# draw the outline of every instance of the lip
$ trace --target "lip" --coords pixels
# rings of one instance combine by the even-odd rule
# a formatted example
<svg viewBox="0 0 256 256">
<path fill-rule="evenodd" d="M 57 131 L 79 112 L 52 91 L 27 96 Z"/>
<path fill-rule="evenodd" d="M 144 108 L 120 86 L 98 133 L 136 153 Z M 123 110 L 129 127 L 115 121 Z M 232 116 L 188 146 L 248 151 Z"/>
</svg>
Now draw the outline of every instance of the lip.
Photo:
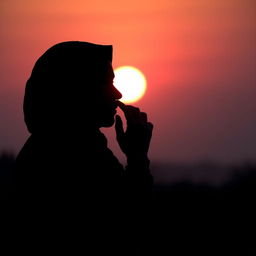
<svg viewBox="0 0 256 256">
<path fill-rule="evenodd" d="M 116 101 L 112 101 L 112 102 L 108 104 L 108 106 L 105 110 L 109 111 L 113 114 L 116 114 L 117 113 L 117 109 L 118 105 Z"/>
</svg>

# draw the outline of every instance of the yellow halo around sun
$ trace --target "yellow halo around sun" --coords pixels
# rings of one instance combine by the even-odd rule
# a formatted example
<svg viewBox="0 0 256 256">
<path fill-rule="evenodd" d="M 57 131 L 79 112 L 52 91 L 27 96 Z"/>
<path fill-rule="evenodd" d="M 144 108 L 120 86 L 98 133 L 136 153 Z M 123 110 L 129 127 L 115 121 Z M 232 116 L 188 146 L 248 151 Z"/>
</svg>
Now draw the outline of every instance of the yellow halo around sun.
<svg viewBox="0 0 256 256">
<path fill-rule="evenodd" d="M 144 94 L 146 90 L 146 83 L 147 85 L 146 79 L 144 75 L 141 71 L 134 67 L 130 66 L 122 66 L 120 67 L 119 67 L 114 70 L 115 76 L 114 81 L 114 85 L 122 94 L 122 96 L 121 101 L 125 103 L 131 103 L 139 100 Z"/>
</svg>

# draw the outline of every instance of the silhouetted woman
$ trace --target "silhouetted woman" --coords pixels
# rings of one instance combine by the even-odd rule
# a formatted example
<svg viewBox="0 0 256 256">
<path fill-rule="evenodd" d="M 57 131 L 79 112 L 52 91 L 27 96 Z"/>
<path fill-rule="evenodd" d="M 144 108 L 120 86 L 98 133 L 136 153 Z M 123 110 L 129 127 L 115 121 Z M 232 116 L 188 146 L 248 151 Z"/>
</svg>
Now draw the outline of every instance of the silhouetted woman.
<svg viewBox="0 0 256 256">
<path fill-rule="evenodd" d="M 137 247 L 138 240 L 126 239 L 126 233 L 133 230 L 136 236 L 136 228 L 147 216 L 142 216 L 151 197 L 152 179 L 149 170 L 149 161 L 147 155 L 153 127 L 148 121 L 146 113 L 142 112 L 137 108 L 125 105 L 118 100 L 122 95 L 113 85 L 114 75 L 112 65 L 112 46 L 104 46 L 85 42 L 73 41 L 60 43 L 47 50 L 37 61 L 27 82 L 24 100 L 24 112 L 25 120 L 28 130 L 31 134 L 16 159 L 16 197 L 21 206 L 30 211 L 29 215 L 24 214 L 28 227 L 38 226 L 34 234 L 43 234 L 40 230 L 50 226 L 54 230 L 48 233 L 49 241 L 43 243 L 48 248 L 52 243 L 54 231 L 57 238 L 53 244 L 62 248 L 70 243 L 72 248 L 94 248 L 95 256 L 104 253 L 109 253 L 121 255 L 128 254 Z M 115 122 L 118 143 L 127 157 L 127 167 L 123 167 L 107 146 L 107 141 L 104 135 L 100 132 L 99 128 L 112 126 Z M 115 116 L 117 107 L 121 108 L 125 115 L 127 122 L 127 128 L 125 132 L 120 116 Z M 38 240 L 32 235 L 31 238 L 35 243 L 42 247 L 42 237 Z M 85 235 L 76 237 L 78 231 Z M 98 246 L 92 246 L 95 242 Z"/>
</svg>

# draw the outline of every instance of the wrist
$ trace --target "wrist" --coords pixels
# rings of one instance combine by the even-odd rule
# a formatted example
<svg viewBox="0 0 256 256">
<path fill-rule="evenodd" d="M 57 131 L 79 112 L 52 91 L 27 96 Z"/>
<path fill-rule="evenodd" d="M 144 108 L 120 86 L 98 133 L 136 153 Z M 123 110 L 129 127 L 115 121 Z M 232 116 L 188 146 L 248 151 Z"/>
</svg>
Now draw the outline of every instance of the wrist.
<svg viewBox="0 0 256 256">
<path fill-rule="evenodd" d="M 130 166 L 137 166 L 141 168 L 141 167 L 145 168 L 149 168 L 150 161 L 147 154 L 143 154 L 139 153 L 141 154 L 131 154 L 127 155 L 127 164 Z"/>
</svg>

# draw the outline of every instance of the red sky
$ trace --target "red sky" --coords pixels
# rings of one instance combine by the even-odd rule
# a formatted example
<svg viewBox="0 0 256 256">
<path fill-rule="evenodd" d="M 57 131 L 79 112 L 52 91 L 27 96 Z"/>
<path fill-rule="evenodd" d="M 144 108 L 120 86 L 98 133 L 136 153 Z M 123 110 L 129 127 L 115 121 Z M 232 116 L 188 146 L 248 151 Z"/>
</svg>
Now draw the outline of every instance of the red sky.
<svg viewBox="0 0 256 256">
<path fill-rule="evenodd" d="M 25 83 L 37 58 L 46 50 L 54 44 L 62 41 L 73 40 L 87 41 L 102 44 L 112 44 L 114 48 L 113 66 L 132 65 L 142 70 L 148 79 L 148 89 L 143 99 L 135 104 L 147 112 L 155 127 L 150 154 L 152 160 L 167 161 L 196 161 L 202 159 L 230 162 L 237 162 L 250 159 L 256 161 L 256 118 L 255 114 L 256 104 L 256 2 L 252 0 L 156 0 L 152 1 L 144 0 L 115 1 L 96 0 L 92 1 L 72 0 L 0 0 L 0 120 L 0 150 L 7 149 L 18 152 L 28 135 L 23 121 L 22 104 Z M 112 128 L 106 132 L 110 139 L 110 145 L 119 156 L 114 139 Z"/>
</svg>

